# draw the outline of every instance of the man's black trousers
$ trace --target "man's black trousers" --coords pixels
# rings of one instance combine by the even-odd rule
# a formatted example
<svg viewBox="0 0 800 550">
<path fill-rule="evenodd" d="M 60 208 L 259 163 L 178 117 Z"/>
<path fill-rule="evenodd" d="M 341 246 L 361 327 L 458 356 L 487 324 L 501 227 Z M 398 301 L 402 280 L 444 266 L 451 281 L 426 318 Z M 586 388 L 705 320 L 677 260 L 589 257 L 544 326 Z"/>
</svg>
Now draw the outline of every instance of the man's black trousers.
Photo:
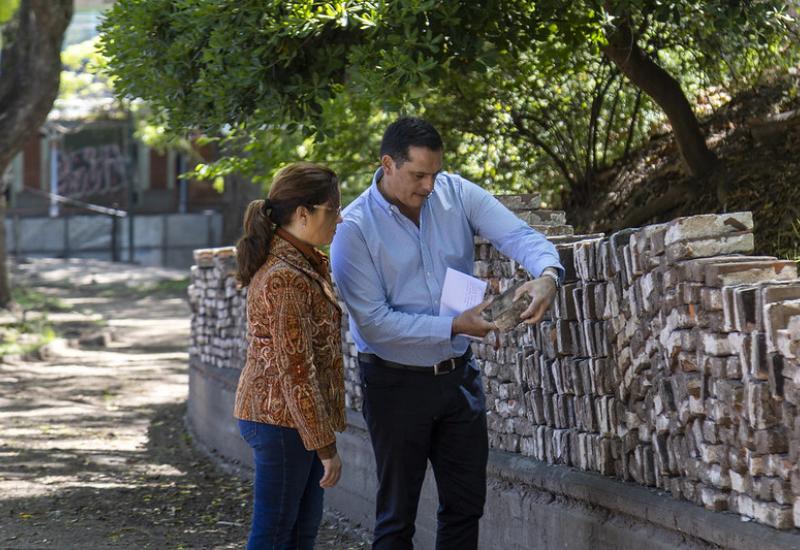
<svg viewBox="0 0 800 550">
<path fill-rule="evenodd" d="M 478 548 L 478 521 L 482 515 L 486 496 L 486 472 L 488 449 L 485 397 L 480 373 L 474 358 L 452 372 L 437 376 L 368 363 L 360 361 L 361 379 L 364 396 L 363 412 L 370 434 L 376 462 L 379 487 L 377 499 L 373 550 L 411 550 L 419 498 L 428 460 L 431 464 L 437 485 L 439 501 L 436 550 L 468 550 Z"/>
</svg>

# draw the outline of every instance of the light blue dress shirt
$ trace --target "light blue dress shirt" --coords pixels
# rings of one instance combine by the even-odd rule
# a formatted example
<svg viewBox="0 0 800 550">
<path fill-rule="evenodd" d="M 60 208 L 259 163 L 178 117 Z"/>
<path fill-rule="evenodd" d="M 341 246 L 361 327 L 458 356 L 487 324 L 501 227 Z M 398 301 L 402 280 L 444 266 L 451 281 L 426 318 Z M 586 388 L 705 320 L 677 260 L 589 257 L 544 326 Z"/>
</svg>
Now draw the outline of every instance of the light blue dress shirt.
<svg viewBox="0 0 800 550">
<path fill-rule="evenodd" d="M 430 366 L 449 358 L 462 355 L 470 344 L 466 336 L 451 337 L 452 317 L 438 317 L 440 297 L 447 267 L 469 274 L 473 274 L 475 234 L 488 239 L 498 250 L 522 264 L 535 278 L 546 268 L 555 267 L 563 277 L 563 269 L 554 245 L 507 209 L 487 191 L 458 175 L 441 172 L 437 175 L 434 191 L 422 205 L 419 228 L 385 199 L 377 187 L 383 171 L 378 168 L 369 187 L 343 211 L 344 221 L 339 224 L 331 248 L 331 260 L 333 276 L 350 314 L 350 329 L 359 351 L 373 353 L 384 359 L 409 365 Z"/>
</svg>

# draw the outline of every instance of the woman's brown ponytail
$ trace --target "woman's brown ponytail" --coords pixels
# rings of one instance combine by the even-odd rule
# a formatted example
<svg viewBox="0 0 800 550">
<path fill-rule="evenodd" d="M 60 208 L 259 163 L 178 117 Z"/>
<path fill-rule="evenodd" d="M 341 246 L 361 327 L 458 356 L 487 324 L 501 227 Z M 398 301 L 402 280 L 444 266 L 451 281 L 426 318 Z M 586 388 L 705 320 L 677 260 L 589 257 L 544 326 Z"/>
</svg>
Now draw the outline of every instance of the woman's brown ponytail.
<svg viewBox="0 0 800 550">
<path fill-rule="evenodd" d="M 244 233 L 236 245 L 236 253 L 238 268 L 236 279 L 243 286 L 248 285 L 252 277 L 267 258 L 275 227 L 268 216 L 270 210 L 268 201 L 260 200 L 251 201 L 245 212 L 243 225 Z"/>
</svg>

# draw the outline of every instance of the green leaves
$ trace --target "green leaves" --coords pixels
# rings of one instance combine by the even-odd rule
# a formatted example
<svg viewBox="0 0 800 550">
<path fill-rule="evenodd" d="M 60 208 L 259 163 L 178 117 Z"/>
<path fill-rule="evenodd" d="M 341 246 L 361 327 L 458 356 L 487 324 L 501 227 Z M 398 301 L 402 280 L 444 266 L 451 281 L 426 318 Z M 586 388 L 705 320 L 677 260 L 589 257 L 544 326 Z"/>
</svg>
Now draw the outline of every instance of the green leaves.
<svg viewBox="0 0 800 550">
<path fill-rule="evenodd" d="M 451 0 L 335 1 L 281 0 L 117 0 L 102 25 L 101 50 L 108 59 L 118 95 L 144 99 L 170 140 L 199 130 L 220 139 L 225 158 L 203 170 L 212 180 L 230 170 L 245 171 L 265 183 L 281 164 L 299 158 L 329 162 L 344 173 L 354 192 L 368 180 L 383 126 L 398 114 L 422 114 L 436 123 L 448 139 L 448 168 L 514 188 L 537 186 L 557 194 L 566 181 L 583 181 L 610 165 L 645 138 L 650 127 L 663 123 L 662 113 L 620 77 L 613 78 L 600 53 L 608 36 L 621 22 L 629 22 L 639 46 L 680 80 L 690 98 L 708 86 L 743 87 L 755 81 L 767 66 L 786 66 L 797 60 L 797 41 L 790 38 L 792 19 L 783 2 L 772 0 L 745 3 L 726 0 L 622 0 L 615 2 L 538 0 Z"/>
<path fill-rule="evenodd" d="M 20 0 L 0 0 L 0 25 L 1 25 L 9 21 L 13 16 L 19 6 Z"/>
</svg>

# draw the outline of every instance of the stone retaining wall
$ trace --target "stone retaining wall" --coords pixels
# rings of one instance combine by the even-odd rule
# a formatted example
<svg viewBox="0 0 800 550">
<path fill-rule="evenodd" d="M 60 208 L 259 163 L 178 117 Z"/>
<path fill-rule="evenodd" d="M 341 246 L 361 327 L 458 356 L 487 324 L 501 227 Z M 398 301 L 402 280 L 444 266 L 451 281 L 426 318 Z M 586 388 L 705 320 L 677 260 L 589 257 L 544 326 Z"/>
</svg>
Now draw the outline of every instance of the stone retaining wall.
<svg viewBox="0 0 800 550">
<path fill-rule="evenodd" d="M 485 376 L 491 448 L 669 491 L 675 498 L 688 500 L 715 511 L 726 510 L 779 529 L 800 528 L 800 414 L 800 284 L 795 263 L 768 257 L 754 257 L 751 213 L 695 216 L 609 235 L 574 235 L 560 212 L 539 210 L 535 196 L 512 196 L 501 199 L 529 223 L 544 232 L 556 244 L 568 277 L 547 319 L 535 326 L 521 326 L 496 338 L 493 334 L 473 346 Z M 191 361 L 219 368 L 241 368 L 245 354 L 244 291 L 237 289 L 230 274 L 235 262 L 232 248 L 196 250 L 190 292 L 193 311 Z M 515 262 L 501 255 L 488 243 L 477 238 L 474 274 L 488 281 L 490 294 L 497 294 L 525 275 Z M 358 411 L 362 402 L 354 346 L 345 322 L 343 329 L 348 407 Z"/>
</svg>

